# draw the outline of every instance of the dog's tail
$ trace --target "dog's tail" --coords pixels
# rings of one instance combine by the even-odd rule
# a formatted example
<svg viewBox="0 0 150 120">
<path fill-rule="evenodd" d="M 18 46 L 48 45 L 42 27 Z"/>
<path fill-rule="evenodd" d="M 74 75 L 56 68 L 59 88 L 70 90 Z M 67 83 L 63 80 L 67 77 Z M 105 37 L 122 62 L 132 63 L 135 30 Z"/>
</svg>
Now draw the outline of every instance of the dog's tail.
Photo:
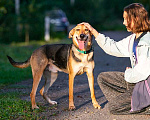
<svg viewBox="0 0 150 120">
<path fill-rule="evenodd" d="M 9 56 L 7 56 L 8 59 L 13 66 L 19 68 L 25 68 L 29 66 L 30 64 L 30 58 L 24 62 L 16 62 Z"/>
</svg>

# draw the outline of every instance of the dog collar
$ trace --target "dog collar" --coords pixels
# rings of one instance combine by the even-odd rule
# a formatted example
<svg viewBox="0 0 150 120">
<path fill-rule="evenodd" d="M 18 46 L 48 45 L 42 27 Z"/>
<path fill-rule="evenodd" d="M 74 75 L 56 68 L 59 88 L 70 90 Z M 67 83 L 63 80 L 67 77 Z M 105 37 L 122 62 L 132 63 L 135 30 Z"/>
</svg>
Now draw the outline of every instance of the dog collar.
<svg viewBox="0 0 150 120">
<path fill-rule="evenodd" d="M 91 49 L 87 51 L 82 51 L 78 49 L 77 49 L 80 53 L 87 54 L 94 50 L 92 46 Z"/>
</svg>

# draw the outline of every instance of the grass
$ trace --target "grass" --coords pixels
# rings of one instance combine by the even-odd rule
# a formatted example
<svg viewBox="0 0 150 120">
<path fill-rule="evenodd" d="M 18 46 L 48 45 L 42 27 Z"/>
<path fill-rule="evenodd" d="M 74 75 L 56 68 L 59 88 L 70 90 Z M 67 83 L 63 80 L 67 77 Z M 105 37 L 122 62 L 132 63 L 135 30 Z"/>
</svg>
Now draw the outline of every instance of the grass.
<svg viewBox="0 0 150 120">
<path fill-rule="evenodd" d="M 22 69 L 16 68 L 12 66 L 9 62 L 7 58 L 7 55 L 11 56 L 15 61 L 20 61 L 22 62 L 28 59 L 34 50 L 40 46 L 45 44 L 58 43 L 71 43 L 71 40 L 66 40 L 54 39 L 47 43 L 48 42 L 40 41 L 33 41 L 28 44 L 24 43 L 25 42 L 19 43 L 13 43 L 10 45 L 0 44 L 0 71 L 1 69 L 0 76 L 0 87 L 2 87 L 6 85 L 16 83 L 29 78 L 32 78 L 31 68 L 30 67 Z"/>
<path fill-rule="evenodd" d="M 0 118 L 1 120 L 5 120 L 8 119 L 6 120 L 21 119 L 23 120 L 34 119 L 32 120 L 36 119 L 40 119 L 39 113 L 44 111 L 45 108 L 42 106 L 40 106 L 40 109 L 36 110 L 32 110 L 31 107 L 31 103 L 27 101 L 22 101 L 24 100 L 19 99 L 20 93 L 15 93 L 17 92 L 13 93 L 14 92 L 10 93 L 4 93 L 0 94 Z"/>
<path fill-rule="evenodd" d="M 21 82 L 19 81 L 24 80 L 32 77 L 31 74 L 31 72 L 30 67 L 23 69 L 16 68 L 12 66 L 9 62 L 7 58 L 7 54 L 8 55 L 15 59 L 13 60 L 20 61 L 24 61 L 29 57 L 30 57 L 31 54 L 36 47 L 20 46 L 4 45 L 0 45 L 1 50 L 0 59 L 0 70 L 1 68 L 0 77 L 0 86 L 6 85 L 8 84 L 12 84 L 17 82 Z"/>
<path fill-rule="evenodd" d="M 3 120 L 21 119 L 26 120 L 31 119 L 29 120 L 39 119 L 43 119 L 45 118 L 40 118 L 39 113 L 44 112 L 44 111 L 46 108 L 42 106 L 39 105 L 40 109 L 38 110 L 32 110 L 31 107 L 31 102 L 26 101 L 22 100 L 19 97 L 24 94 L 20 92 L 11 92 L 3 93 L 2 90 L 3 92 L 2 88 L 6 86 L 8 90 L 13 88 L 16 89 L 21 89 L 24 87 L 22 86 L 18 86 L 14 85 L 8 86 L 7 85 L 16 83 L 27 79 L 32 78 L 31 68 L 30 67 L 23 69 L 16 68 L 12 66 L 9 62 L 7 58 L 7 55 L 11 56 L 15 61 L 25 61 L 31 54 L 35 49 L 44 44 L 59 43 L 71 43 L 72 41 L 67 39 L 63 40 L 59 39 L 54 39 L 56 40 L 52 40 L 49 42 L 48 43 L 43 41 L 33 41 L 28 44 L 23 42 L 21 43 L 13 43 L 9 45 L 1 44 L 0 45 L 0 89 L 0 119 Z"/>
</svg>

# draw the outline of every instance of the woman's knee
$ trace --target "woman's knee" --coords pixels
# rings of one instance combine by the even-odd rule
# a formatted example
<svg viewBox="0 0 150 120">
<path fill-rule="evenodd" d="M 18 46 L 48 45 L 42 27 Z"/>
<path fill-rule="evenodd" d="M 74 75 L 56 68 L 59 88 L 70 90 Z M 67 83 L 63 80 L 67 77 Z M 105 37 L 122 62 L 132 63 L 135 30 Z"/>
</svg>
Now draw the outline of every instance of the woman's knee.
<svg viewBox="0 0 150 120">
<path fill-rule="evenodd" d="M 109 87 L 113 89 L 121 89 L 126 87 L 126 83 L 125 83 L 123 74 L 125 73 L 119 72 L 103 72 L 99 74 L 97 78 L 97 83 L 98 83 L 100 87 L 105 87 L 105 86 Z"/>
<path fill-rule="evenodd" d="M 102 72 L 98 75 L 97 79 L 97 83 L 100 85 L 104 83 L 106 82 L 104 81 L 107 81 L 108 72 Z"/>
</svg>

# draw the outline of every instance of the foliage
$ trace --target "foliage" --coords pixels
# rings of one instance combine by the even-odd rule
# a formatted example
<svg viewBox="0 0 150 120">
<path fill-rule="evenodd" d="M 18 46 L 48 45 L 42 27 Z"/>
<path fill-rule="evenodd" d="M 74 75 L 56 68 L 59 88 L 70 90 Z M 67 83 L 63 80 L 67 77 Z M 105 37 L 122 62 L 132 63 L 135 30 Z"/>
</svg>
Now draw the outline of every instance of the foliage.
<svg viewBox="0 0 150 120">
<path fill-rule="evenodd" d="M 86 2 L 83 0 L 73 0 L 75 1 L 73 5 L 69 4 L 71 0 L 20 0 L 20 14 L 16 16 L 15 9 L 15 0 L 0 0 L 0 42 L 3 43 L 10 43 L 13 41 L 18 42 L 22 41 L 35 40 L 43 40 L 44 36 L 44 21 L 45 13 L 50 10 L 56 8 L 62 9 L 66 14 L 70 22 L 70 24 L 77 24 L 84 21 L 88 22 L 94 27 L 99 30 L 106 30 L 123 29 L 122 21 L 122 17 L 123 9 L 125 6 L 134 2 L 139 2 L 143 4 L 150 13 L 150 1 L 148 0 L 95 0 L 86 0 Z M 55 37 L 53 34 L 53 32 L 51 37 Z"/>
<path fill-rule="evenodd" d="M 135 2 L 140 3 L 142 3 L 147 10 L 150 15 L 150 0 L 135 0 Z"/>
<path fill-rule="evenodd" d="M 11 0 L 1 0 L 0 3 L 0 41 L 4 43 L 5 42 L 7 43 L 11 41 L 10 38 L 13 40 L 15 37 L 16 39 L 16 29 L 14 29 L 16 25 L 16 17 L 14 13 L 15 12 L 14 9 L 14 2 Z"/>
</svg>

